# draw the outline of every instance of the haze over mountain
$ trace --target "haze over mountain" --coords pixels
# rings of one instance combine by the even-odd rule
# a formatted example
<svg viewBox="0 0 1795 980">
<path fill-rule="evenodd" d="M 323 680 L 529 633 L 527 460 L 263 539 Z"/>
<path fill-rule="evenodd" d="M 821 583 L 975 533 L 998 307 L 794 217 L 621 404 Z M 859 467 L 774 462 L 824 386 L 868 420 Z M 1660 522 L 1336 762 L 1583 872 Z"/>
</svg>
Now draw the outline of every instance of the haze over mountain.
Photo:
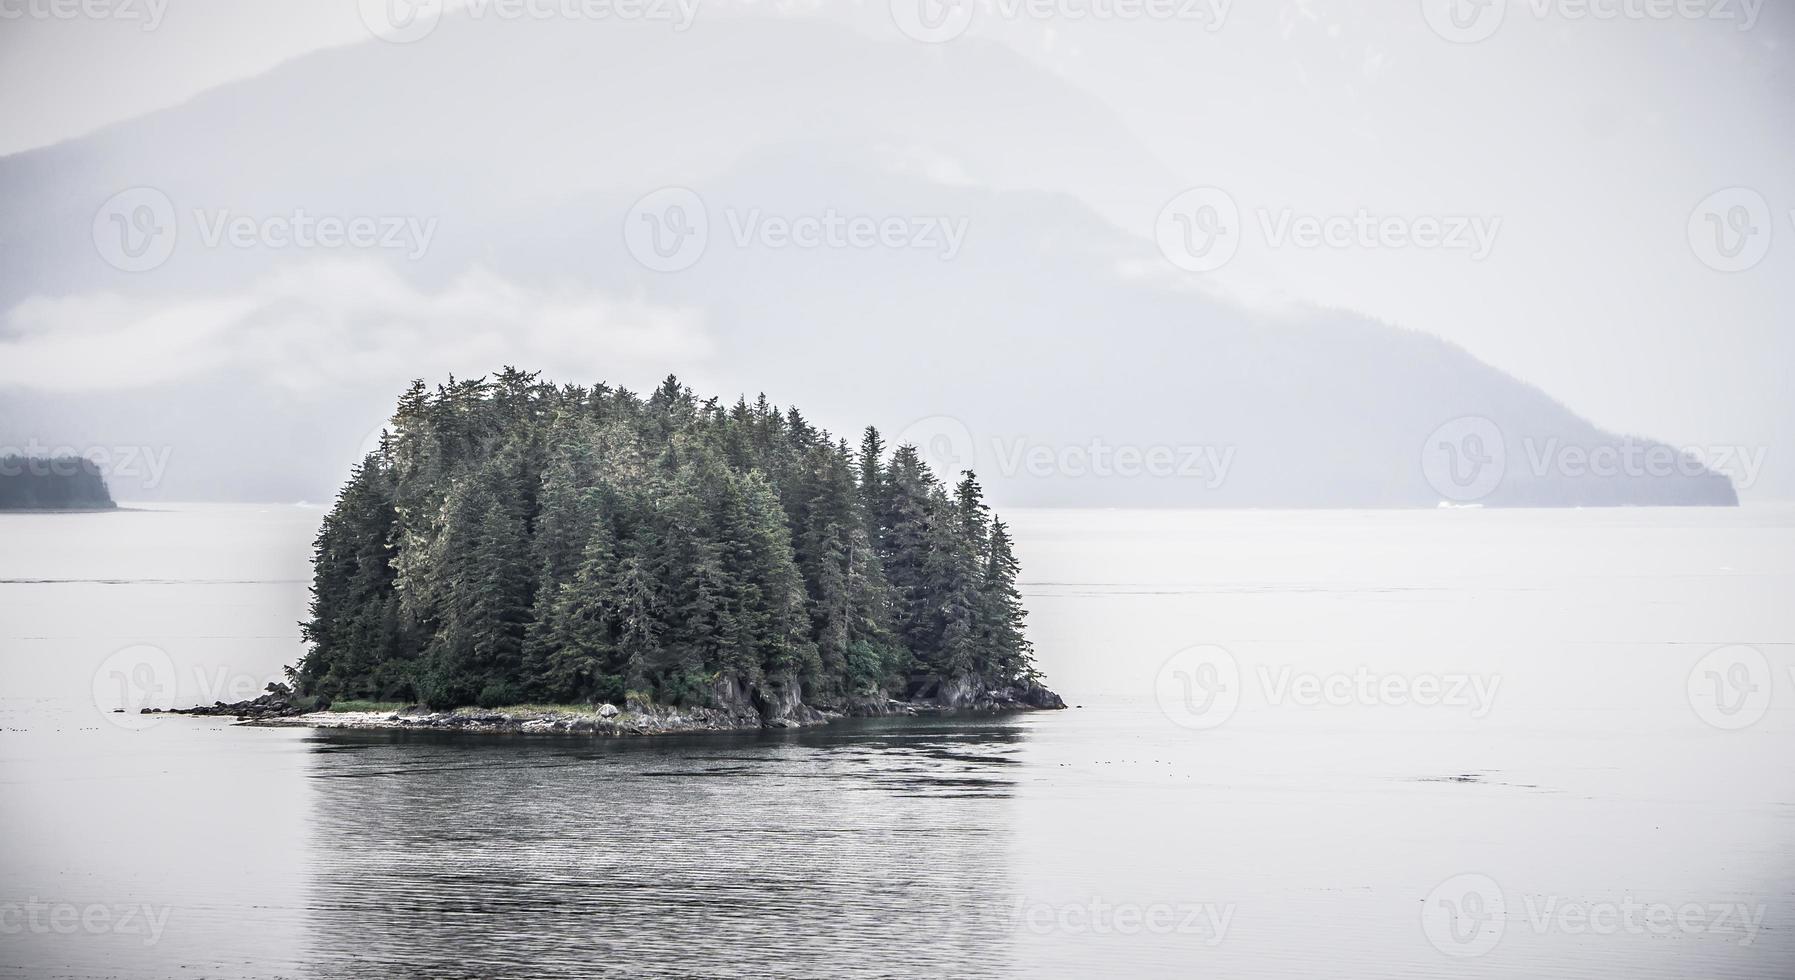
<svg viewBox="0 0 1795 980">
<path fill-rule="evenodd" d="M 1121 227 L 1080 199 L 1098 187 L 1163 201 L 1180 186 L 1101 104 L 998 44 L 885 44 L 833 24 L 743 17 L 701 21 L 682 34 L 652 23 L 488 25 L 450 16 L 424 44 L 365 43 L 314 53 L 169 110 L 0 161 L 0 445 L 143 446 L 167 452 L 163 473 L 111 481 L 121 499 L 325 499 L 376 436 L 387 405 L 410 378 L 484 373 L 506 364 L 644 389 L 672 371 L 704 390 L 759 392 L 803 404 L 827 428 L 873 417 L 892 439 L 915 439 L 943 471 L 974 465 L 998 503 L 1030 505 L 1431 506 L 1443 499 L 1494 504 L 1735 503 L 1731 482 L 1644 440 L 1601 431 L 1549 396 L 1412 325 L 1299 306 L 1246 305 L 1166 261 L 1147 228 Z M 226 230 L 233 218 L 289 218 L 299 213 L 371 222 L 379 239 L 365 249 L 279 246 L 259 229 L 239 248 Z M 107 236 L 132 234 L 139 201 L 122 214 L 106 202 L 134 187 L 164 195 L 178 229 L 166 261 L 138 272 Z M 901 246 L 801 247 L 781 240 L 780 222 L 853 218 L 902 223 Z M 698 202 L 681 220 L 708 219 L 702 254 L 661 269 L 642 236 L 674 217 L 665 201 Z M 1603 453 L 1637 462 L 1604 475 Z"/>
</svg>

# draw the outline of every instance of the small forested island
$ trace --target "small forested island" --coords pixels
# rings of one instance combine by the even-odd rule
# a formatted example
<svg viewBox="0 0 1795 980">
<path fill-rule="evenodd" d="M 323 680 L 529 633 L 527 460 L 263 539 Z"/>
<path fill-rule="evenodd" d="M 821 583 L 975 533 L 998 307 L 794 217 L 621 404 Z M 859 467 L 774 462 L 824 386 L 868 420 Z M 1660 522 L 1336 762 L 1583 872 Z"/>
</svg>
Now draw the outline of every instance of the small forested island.
<svg viewBox="0 0 1795 980">
<path fill-rule="evenodd" d="M 767 401 L 700 399 L 671 376 L 645 399 L 621 388 L 551 384 L 509 367 L 492 377 L 408 388 L 379 447 L 352 472 L 316 538 L 308 653 L 257 707 L 215 706 L 254 716 L 305 714 L 286 723 L 614 732 L 786 727 L 842 716 L 959 708 L 1065 706 L 1040 680 L 1027 638 L 1010 533 L 990 511 L 971 471 L 946 487 L 907 445 L 888 453 L 878 431 L 868 426 L 856 448 Z"/>
<path fill-rule="evenodd" d="M 78 456 L 38 456 L 0 455 L 0 510 L 108 510 L 116 508 L 103 476 L 94 461 Z"/>
</svg>

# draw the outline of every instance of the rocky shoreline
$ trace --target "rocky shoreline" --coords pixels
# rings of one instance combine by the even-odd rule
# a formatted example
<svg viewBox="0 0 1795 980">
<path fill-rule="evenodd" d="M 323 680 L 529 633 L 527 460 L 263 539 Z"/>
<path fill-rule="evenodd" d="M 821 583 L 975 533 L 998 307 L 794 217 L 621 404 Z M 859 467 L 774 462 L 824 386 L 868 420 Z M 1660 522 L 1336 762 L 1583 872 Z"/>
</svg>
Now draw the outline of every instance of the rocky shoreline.
<svg viewBox="0 0 1795 980">
<path fill-rule="evenodd" d="M 559 734 L 609 737 L 705 733 L 740 733 L 815 726 L 846 718 L 1027 710 L 1055 710 L 1067 707 L 1061 697 L 1037 683 L 988 690 L 971 681 L 941 684 L 934 696 L 910 700 L 862 698 L 817 707 L 790 697 L 767 697 L 760 689 L 742 690 L 720 683 L 713 706 L 676 707 L 632 701 L 621 707 L 610 704 L 588 706 L 527 706 L 493 709 L 467 707 L 439 711 L 418 705 L 390 711 L 308 710 L 295 703 L 291 690 L 271 684 L 268 693 L 250 701 L 162 711 L 144 708 L 142 712 L 232 717 L 244 725 L 270 727 L 305 727 L 362 730 L 408 730 L 459 732 L 475 734 Z"/>
</svg>

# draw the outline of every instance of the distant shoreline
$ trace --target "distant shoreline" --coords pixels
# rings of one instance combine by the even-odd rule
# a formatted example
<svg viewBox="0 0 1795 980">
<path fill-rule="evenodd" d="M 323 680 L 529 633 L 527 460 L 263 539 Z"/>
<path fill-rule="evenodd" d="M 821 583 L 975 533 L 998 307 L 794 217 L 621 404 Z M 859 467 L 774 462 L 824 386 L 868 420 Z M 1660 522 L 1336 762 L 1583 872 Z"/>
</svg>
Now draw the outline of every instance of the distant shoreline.
<svg viewBox="0 0 1795 980">
<path fill-rule="evenodd" d="M 477 709 L 333 712 L 329 710 L 296 715 L 239 718 L 238 724 L 251 727 L 290 727 L 362 731 L 410 731 L 476 734 L 536 734 L 611 737 L 645 737 L 688 734 L 743 734 L 825 726 L 839 720 L 874 717 L 989 714 L 1016 711 L 1057 710 L 1053 707 L 1011 702 L 995 702 L 953 707 L 893 701 L 873 710 L 821 711 L 770 722 L 703 708 L 685 710 L 656 707 L 647 711 L 616 711 L 616 715 L 603 715 L 597 710 L 552 710 L 521 712 Z"/>
<path fill-rule="evenodd" d="M 138 511 L 144 508 L 113 506 L 103 507 L 78 507 L 66 508 L 58 507 L 54 508 L 44 507 L 0 507 L 0 514 L 72 514 L 95 513 L 110 513 L 124 511 Z"/>
</svg>

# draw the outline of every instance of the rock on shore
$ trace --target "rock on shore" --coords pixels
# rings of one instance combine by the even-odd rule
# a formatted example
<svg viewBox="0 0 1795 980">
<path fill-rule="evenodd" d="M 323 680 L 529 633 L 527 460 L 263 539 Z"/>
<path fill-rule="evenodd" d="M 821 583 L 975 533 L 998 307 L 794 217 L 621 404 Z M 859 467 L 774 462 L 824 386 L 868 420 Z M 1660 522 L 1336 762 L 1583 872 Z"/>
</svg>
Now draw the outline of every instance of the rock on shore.
<svg viewBox="0 0 1795 980">
<path fill-rule="evenodd" d="M 149 708 L 139 709 L 141 714 L 165 713 L 204 716 L 228 716 L 243 720 L 252 720 L 299 716 L 306 713 L 308 709 L 294 703 L 294 694 L 287 685 L 271 683 L 266 688 L 266 693 L 255 699 L 232 703 L 217 701 L 213 705 L 171 709 Z"/>
</svg>

